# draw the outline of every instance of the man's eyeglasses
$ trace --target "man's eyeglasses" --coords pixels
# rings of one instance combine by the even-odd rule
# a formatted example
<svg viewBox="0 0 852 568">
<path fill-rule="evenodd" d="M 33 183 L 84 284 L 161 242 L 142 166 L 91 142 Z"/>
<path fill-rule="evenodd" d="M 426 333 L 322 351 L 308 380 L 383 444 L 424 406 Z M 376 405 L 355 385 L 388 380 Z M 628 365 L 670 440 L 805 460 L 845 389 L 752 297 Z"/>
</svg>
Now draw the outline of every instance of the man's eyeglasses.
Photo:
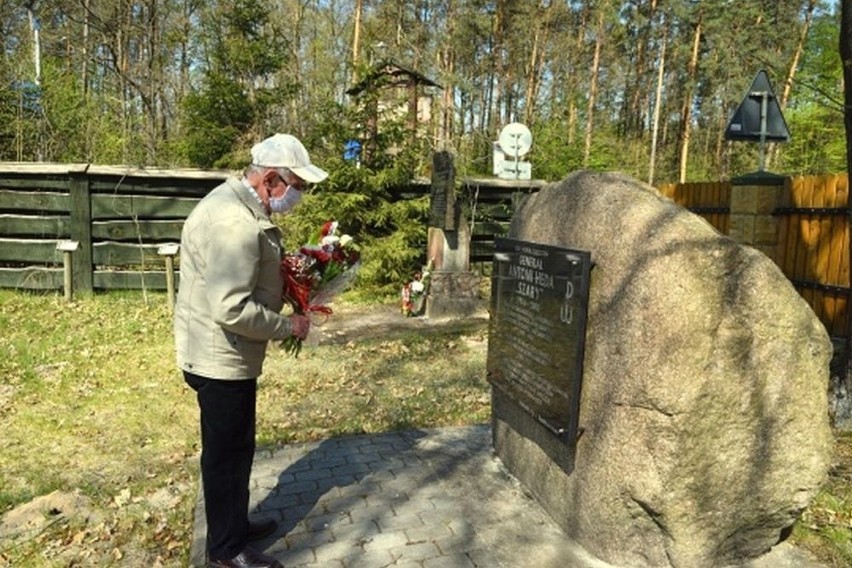
<svg viewBox="0 0 852 568">
<path fill-rule="evenodd" d="M 289 172 L 289 177 L 293 180 L 292 184 L 285 176 L 281 171 L 277 171 L 278 176 L 281 181 L 285 186 L 287 188 L 292 188 L 301 193 L 306 193 L 310 191 L 310 186 L 308 183 Z"/>
</svg>

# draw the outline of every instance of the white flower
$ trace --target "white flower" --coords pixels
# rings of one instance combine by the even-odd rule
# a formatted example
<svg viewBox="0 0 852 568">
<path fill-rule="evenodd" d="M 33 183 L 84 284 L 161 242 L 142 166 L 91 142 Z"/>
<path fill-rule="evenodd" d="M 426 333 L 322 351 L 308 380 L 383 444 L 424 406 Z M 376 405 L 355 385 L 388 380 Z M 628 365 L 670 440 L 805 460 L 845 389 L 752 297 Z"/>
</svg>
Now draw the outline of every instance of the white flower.
<svg viewBox="0 0 852 568">
<path fill-rule="evenodd" d="M 422 293 L 425 289 L 425 288 L 424 284 L 420 281 L 414 280 L 416 281 L 411 282 L 410 287 L 411 287 L 411 291 L 417 293 Z"/>
<path fill-rule="evenodd" d="M 350 235 L 346 234 L 345 234 L 340 237 L 340 245 L 343 247 L 347 246 L 347 245 L 353 241 L 353 239 Z"/>
</svg>

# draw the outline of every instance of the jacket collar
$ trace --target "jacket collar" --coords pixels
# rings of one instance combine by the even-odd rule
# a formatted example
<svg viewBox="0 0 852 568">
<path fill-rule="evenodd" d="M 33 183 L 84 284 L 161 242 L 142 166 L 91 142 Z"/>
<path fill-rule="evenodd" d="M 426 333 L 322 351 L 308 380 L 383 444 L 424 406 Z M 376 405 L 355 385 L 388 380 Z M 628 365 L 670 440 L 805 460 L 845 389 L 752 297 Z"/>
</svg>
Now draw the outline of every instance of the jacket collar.
<svg viewBox="0 0 852 568">
<path fill-rule="evenodd" d="M 245 186 L 240 178 L 230 177 L 225 182 L 241 201 L 252 213 L 258 220 L 265 225 L 274 226 L 269 216 L 264 208 Z"/>
</svg>

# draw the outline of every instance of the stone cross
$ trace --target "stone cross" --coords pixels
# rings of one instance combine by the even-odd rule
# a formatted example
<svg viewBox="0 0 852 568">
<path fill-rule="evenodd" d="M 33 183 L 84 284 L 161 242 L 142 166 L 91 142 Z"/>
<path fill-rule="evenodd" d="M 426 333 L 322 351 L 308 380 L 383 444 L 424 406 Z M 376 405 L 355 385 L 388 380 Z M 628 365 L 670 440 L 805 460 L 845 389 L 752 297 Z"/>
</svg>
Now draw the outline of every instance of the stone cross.
<svg viewBox="0 0 852 568">
<path fill-rule="evenodd" d="M 479 302 L 479 291 L 480 277 L 470 271 L 470 229 L 455 201 L 455 173 L 452 155 L 442 150 L 433 156 L 433 165 L 427 253 L 433 267 L 426 304 L 426 317 L 463 317 L 476 312 Z"/>
</svg>

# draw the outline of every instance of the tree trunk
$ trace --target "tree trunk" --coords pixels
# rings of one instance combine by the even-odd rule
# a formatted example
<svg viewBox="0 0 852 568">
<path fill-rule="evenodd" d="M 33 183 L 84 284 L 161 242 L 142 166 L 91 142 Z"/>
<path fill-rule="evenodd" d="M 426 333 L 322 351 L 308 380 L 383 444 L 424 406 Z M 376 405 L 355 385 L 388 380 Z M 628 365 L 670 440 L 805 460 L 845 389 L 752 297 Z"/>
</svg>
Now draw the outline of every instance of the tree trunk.
<svg viewBox="0 0 852 568">
<path fill-rule="evenodd" d="M 679 171 L 679 183 L 685 183 L 686 180 L 690 139 L 692 130 L 691 127 L 693 112 L 693 106 L 692 102 L 693 90 L 697 74 L 699 49 L 702 30 L 702 25 L 700 16 L 696 24 L 693 39 L 692 51 L 688 68 L 688 75 L 681 112 L 681 125 Z"/>
<path fill-rule="evenodd" d="M 289 28 L 292 54 L 292 60 L 286 66 L 294 84 L 303 84 L 302 66 L 301 61 L 305 14 L 305 6 L 303 2 L 297 2 L 295 9 L 290 10 L 289 15 L 291 22 Z M 306 93 L 302 92 L 297 96 L 292 98 L 290 102 L 290 124 L 296 127 L 291 129 L 300 136 L 307 130 L 304 113 L 300 111 L 307 106 Z"/>
<path fill-rule="evenodd" d="M 847 311 L 844 348 L 840 369 L 838 373 L 832 373 L 831 386 L 832 419 L 836 427 L 847 429 L 852 427 L 852 355 L 852 306 L 848 298 L 846 306 Z M 852 0 L 841 0 L 841 21 L 839 39 L 839 50 L 843 70 L 844 92 L 844 122 L 846 137 L 846 153 L 847 171 L 852 173 Z M 852 262 L 852 250 L 847 246 L 850 256 L 850 262 Z M 847 223 L 852 224 L 852 210 Z"/>
<path fill-rule="evenodd" d="M 781 96 L 779 100 L 780 110 L 784 110 L 789 99 L 795 75 L 801 56 L 803 52 L 816 6 L 818 0 L 809 0 L 806 9 L 805 18 L 801 28 L 796 48 L 791 59 Z M 767 170 L 776 160 L 780 151 L 780 144 L 774 143 L 771 144 L 767 159 Z"/>
<path fill-rule="evenodd" d="M 731 142 L 724 139 L 724 134 L 726 126 L 727 118 L 721 111 L 717 116 L 717 126 L 715 138 L 715 151 L 714 149 L 715 162 L 718 168 L 718 179 L 727 179 L 729 176 L 729 166 L 730 146 Z"/>
<path fill-rule="evenodd" d="M 449 150 L 452 146 L 454 124 L 453 118 L 455 95 L 455 82 L 454 78 L 456 57 L 454 48 L 455 28 L 454 0 L 449 0 L 447 7 L 447 28 L 443 45 L 439 53 L 439 62 L 442 73 L 445 78 L 441 101 L 440 121 L 437 138 L 438 138 L 438 150 Z"/>
<path fill-rule="evenodd" d="M 535 105 L 534 100 L 537 91 L 538 67 L 538 58 L 540 37 L 542 33 L 541 27 L 537 26 L 533 34 L 533 42 L 531 52 L 526 71 L 525 110 L 524 122 L 529 124 L 533 114 Z"/>
<path fill-rule="evenodd" d="M 531 125 L 534 121 L 536 110 L 536 102 L 541 84 L 542 70 L 545 60 L 546 48 L 548 41 L 549 22 L 553 4 L 541 6 L 536 7 L 536 26 L 533 38 L 533 43 L 526 74 L 526 85 L 524 122 Z"/>
<path fill-rule="evenodd" d="M 131 119 L 130 115 L 128 74 L 129 64 L 126 47 L 129 25 L 125 18 L 125 12 L 119 6 L 119 14 L 117 18 L 118 26 L 115 37 L 115 48 L 116 52 L 115 63 L 119 77 L 119 100 L 121 105 L 122 129 L 122 158 L 124 163 L 131 163 L 130 156 L 130 149 Z"/>
<path fill-rule="evenodd" d="M 588 168 L 591 150 L 591 144 L 593 132 L 593 118 L 596 101 L 600 63 L 600 59 L 603 41 L 604 31 L 604 14 L 601 10 L 598 15 L 598 21 L 594 53 L 591 71 L 589 99 L 587 109 L 587 115 L 583 161 L 583 166 Z"/>
<path fill-rule="evenodd" d="M 654 180 L 656 155 L 660 116 L 662 104 L 662 96 L 666 54 L 667 34 L 667 23 L 663 23 L 661 35 L 661 45 L 658 66 L 658 73 L 652 131 L 652 138 L 649 167 L 648 184 L 653 185 Z"/>
<path fill-rule="evenodd" d="M 404 31 L 406 26 L 404 17 L 405 13 L 405 6 L 406 2 L 403 0 L 397 0 L 396 7 L 396 28 L 395 45 L 398 49 L 403 45 L 403 41 L 405 37 Z"/>
<path fill-rule="evenodd" d="M 641 20 L 634 23 L 637 31 L 636 42 L 635 64 L 630 65 L 631 71 L 635 72 L 635 78 L 632 82 L 626 81 L 630 93 L 625 102 L 627 104 L 622 122 L 625 135 L 639 139 L 645 131 L 646 116 L 650 117 L 650 110 L 646 105 L 650 84 L 646 82 L 646 77 L 651 76 L 652 66 L 650 51 L 650 38 L 653 34 L 654 24 L 656 20 L 657 0 L 649 0 L 643 8 L 642 2 L 637 2 L 637 14 L 645 14 Z"/>
<path fill-rule="evenodd" d="M 82 36 L 82 65 L 81 74 L 82 92 L 86 98 L 89 93 L 89 29 L 90 15 L 89 0 L 84 0 L 84 15 Z M 87 142 L 87 155 L 89 145 Z"/>
<path fill-rule="evenodd" d="M 31 32 L 33 36 L 33 81 L 36 86 L 41 87 L 41 51 L 40 28 L 40 23 L 34 11 L 34 3 L 28 3 L 26 5 Z M 36 161 L 42 161 L 43 157 L 42 150 L 43 146 L 43 142 L 41 134 L 43 126 L 42 121 L 39 119 L 35 129 L 37 138 L 35 143 L 36 153 L 35 157 Z"/>
<path fill-rule="evenodd" d="M 567 99 L 567 143 L 569 147 L 573 145 L 577 135 L 578 111 L 575 94 L 578 88 L 577 74 L 569 71 L 567 79 L 568 84 L 565 90 L 568 94 Z M 584 7 L 581 11 L 573 47 L 574 54 L 582 54 L 584 51 L 584 41 L 586 29 L 587 18 L 589 7 Z M 571 69 L 575 69 L 578 65 L 576 57 L 572 64 Z"/>
<path fill-rule="evenodd" d="M 148 88 L 148 97 L 150 101 L 150 110 L 146 115 L 148 135 L 147 163 L 157 163 L 157 151 L 161 137 L 160 124 L 161 105 L 157 103 L 162 99 L 161 94 L 164 83 L 160 58 L 160 45 L 159 38 L 160 34 L 159 23 L 158 2 L 154 0 L 149 0 L 147 17 L 149 26 L 146 40 L 148 44 L 147 62 L 149 83 Z"/>
<path fill-rule="evenodd" d="M 354 26 L 352 46 L 352 60 L 353 76 L 352 83 L 355 84 L 359 80 L 357 67 L 359 62 L 361 26 L 361 22 L 363 5 L 363 0 L 356 0 L 354 19 Z"/>
<path fill-rule="evenodd" d="M 34 10 L 33 3 L 28 3 L 26 6 L 30 28 L 33 36 L 33 67 L 34 81 L 35 85 L 40 86 L 41 82 L 41 52 L 40 29 L 40 24 Z"/>
<path fill-rule="evenodd" d="M 501 125 L 503 114 L 503 107 L 507 104 L 505 100 L 505 90 L 508 82 L 506 77 L 507 67 L 505 59 L 504 31 L 506 14 L 505 0 L 498 0 L 496 8 L 493 32 L 493 49 L 492 53 L 494 74 L 493 103 L 492 119 L 489 125 L 489 134 L 493 135 L 498 131 Z"/>
</svg>

